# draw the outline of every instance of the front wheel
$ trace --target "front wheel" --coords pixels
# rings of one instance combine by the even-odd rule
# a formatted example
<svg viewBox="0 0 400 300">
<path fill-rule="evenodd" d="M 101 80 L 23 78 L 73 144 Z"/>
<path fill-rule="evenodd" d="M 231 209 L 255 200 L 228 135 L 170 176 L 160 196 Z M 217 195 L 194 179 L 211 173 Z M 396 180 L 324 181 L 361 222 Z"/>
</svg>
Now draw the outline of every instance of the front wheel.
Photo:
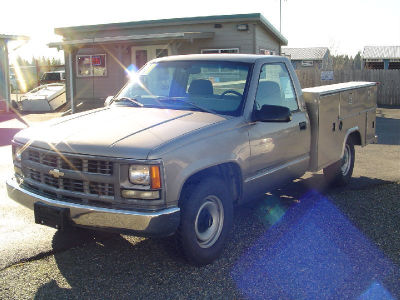
<svg viewBox="0 0 400 300">
<path fill-rule="evenodd" d="M 324 174 L 327 179 L 328 183 L 329 183 L 335 186 L 345 186 L 350 182 L 353 171 L 355 159 L 355 153 L 354 144 L 351 138 L 349 137 L 346 142 L 343 155 L 341 159 L 337 162 L 323 169 Z"/>
<path fill-rule="evenodd" d="M 224 182 L 217 178 L 211 177 L 203 180 L 197 185 L 190 188 L 182 195 L 181 202 L 181 222 L 177 234 L 177 240 L 178 244 L 188 261 L 196 265 L 202 265 L 209 264 L 220 256 L 232 226 L 233 214 L 233 205 Z"/>
</svg>

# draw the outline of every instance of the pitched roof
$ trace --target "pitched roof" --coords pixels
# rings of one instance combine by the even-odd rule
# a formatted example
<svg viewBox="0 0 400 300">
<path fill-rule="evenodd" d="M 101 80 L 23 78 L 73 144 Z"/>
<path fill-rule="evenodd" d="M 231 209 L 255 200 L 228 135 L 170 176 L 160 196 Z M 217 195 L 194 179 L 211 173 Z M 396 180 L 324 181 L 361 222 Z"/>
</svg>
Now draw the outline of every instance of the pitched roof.
<svg viewBox="0 0 400 300">
<path fill-rule="evenodd" d="M 291 60 L 323 60 L 324 57 L 329 50 L 327 47 L 321 47 L 299 48 L 294 48 L 282 47 L 281 53 L 285 55 L 290 57 Z"/>
<path fill-rule="evenodd" d="M 201 23 L 236 22 L 248 22 L 255 21 L 259 22 L 279 40 L 283 45 L 287 45 L 288 41 L 261 13 L 254 13 L 252 14 L 219 15 L 213 16 L 190 17 L 184 18 L 178 18 L 154 20 L 137 21 L 131 22 L 116 23 L 80 26 L 71 27 L 55 28 L 55 33 L 61 35 L 71 32 L 80 32 L 91 31 L 108 30 L 132 28 L 141 28 L 159 26 L 161 26 L 191 24 Z"/>
<path fill-rule="evenodd" d="M 400 46 L 365 46 L 363 52 L 362 57 L 365 59 L 396 59 L 400 58 Z"/>
</svg>

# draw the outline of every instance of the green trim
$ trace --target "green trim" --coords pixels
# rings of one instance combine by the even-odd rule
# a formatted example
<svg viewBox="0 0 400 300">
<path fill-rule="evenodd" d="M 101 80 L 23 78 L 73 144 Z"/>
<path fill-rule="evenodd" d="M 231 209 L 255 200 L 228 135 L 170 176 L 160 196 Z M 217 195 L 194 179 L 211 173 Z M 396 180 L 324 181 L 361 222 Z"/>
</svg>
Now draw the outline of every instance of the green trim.
<svg viewBox="0 0 400 300">
<path fill-rule="evenodd" d="M 150 20 L 129 22 L 115 23 L 91 25 L 79 26 L 71 27 L 55 28 L 54 32 L 59 35 L 63 35 L 73 33 L 92 31 L 126 29 L 138 27 L 153 27 L 163 25 L 182 25 L 190 23 L 208 23 L 224 21 L 225 22 L 232 20 L 233 21 L 237 21 L 241 20 L 246 21 L 257 21 L 264 25 L 266 29 L 273 33 L 283 45 L 287 45 L 288 41 L 261 13 L 252 13 L 250 14 L 219 15 L 213 16 L 190 17 L 184 18 L 176 18 L 168 19 Z"/>
</svg>

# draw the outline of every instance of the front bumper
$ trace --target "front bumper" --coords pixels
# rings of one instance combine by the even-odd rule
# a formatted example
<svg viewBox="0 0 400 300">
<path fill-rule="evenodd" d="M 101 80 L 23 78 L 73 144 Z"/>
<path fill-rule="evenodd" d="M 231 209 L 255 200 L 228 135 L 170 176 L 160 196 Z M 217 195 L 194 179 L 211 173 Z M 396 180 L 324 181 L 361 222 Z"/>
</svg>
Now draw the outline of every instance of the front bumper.
<svg viewBox="0 0 400 300">
<path fill-rule="evenodd" d="M 139 212 L 126 210 L 122 210 L 102 208 L 69 203 L 52 199 L 30 192 L 19 185 L 13 177 L 6 181 L 8 196 L 15 201 L 33 210 L 34 208 L 34 203 L 39 202 L 50 206 L 68 208 L 70 213 L 70 221 L 72 225 L 77 226 L 103 230 L 108 230 L 117 231 L 123 233 L 131 233 L 143 236 L 167 236 L 173 234 L 176 230 L 180 221 L 180 209 L 177 207 L 170 208 L 154 212 Z"/>
</svg>

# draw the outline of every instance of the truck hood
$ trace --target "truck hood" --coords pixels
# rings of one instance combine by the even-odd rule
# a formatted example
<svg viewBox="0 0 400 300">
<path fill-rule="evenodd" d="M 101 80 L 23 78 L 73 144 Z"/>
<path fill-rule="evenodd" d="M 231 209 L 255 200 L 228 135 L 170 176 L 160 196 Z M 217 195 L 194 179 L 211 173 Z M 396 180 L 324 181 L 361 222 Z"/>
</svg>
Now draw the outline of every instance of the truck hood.
<svg viewBox="0 0 400 300">
<path fill-rule="evenodd" d="M 224 117 L 208 113 L 181 110 L 123 107 L 112 107 L 91 111 L 54 120 L 20 131 L 13 139 L 17 142 L 22 143 L 45 149 L 56 149 L 62 152 L 139 159 L 146 159 L 150 151 L 158 146 L 178 137 L 207 126 L 226 120 Z"/>
</svg>

